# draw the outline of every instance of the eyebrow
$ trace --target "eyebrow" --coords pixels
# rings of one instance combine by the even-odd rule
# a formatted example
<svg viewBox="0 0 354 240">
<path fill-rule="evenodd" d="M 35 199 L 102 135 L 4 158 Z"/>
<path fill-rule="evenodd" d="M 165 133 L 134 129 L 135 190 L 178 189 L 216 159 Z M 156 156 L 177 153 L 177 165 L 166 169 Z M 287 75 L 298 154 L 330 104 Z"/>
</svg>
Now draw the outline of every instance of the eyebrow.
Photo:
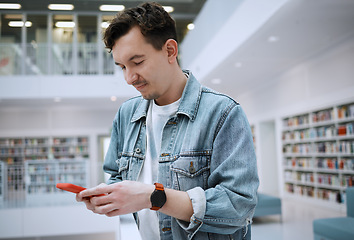
<svg viewBox="0 0 354 240">
<path fill-rule="evenodd" d="M 141 58 L 145 56 L 146 55 L 135 55 L 131 57 L 130 56 L 129 61 L 132 61 L 137 58 Z M 115 62 L 116 65 L 123 65 L 121 63 Z"/>
</svg>

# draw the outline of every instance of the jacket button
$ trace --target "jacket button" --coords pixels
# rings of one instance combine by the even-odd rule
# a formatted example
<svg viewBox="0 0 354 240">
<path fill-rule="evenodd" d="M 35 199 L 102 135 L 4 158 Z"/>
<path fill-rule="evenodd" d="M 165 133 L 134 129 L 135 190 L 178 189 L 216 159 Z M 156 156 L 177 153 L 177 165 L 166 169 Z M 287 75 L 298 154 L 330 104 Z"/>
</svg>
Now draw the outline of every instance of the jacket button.
<svg viewBox="0 0 354 240">
<path fill-rule="evenodd" d="M 163 233 L 164 232 L 169 231 L 171 231 L 171 228 L 169 227 L 166 227 L 162 228 Z"/>
<path fill-rule="evenodd" d="M 192 174 L 196 172 L 196 171 L 193 165 L 193 162 L 190 162 L 189 172 Z"/>
<path fill-rule="evenodd" d="M 140 152 L 141 154 L 141 149 L 140 148 L 136 148 L 135 152 L 139 154 Z"/>
</svg>

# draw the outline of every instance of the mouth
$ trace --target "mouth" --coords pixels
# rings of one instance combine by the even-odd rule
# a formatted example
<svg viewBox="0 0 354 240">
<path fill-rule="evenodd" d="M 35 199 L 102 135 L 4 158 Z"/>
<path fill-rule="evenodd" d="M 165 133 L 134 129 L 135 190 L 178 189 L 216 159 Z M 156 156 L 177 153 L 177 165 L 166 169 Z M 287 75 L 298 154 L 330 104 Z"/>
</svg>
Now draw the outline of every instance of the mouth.
<svg viewBox="0 0 354 240">
<path fill-rule="evenodd" d="M 146 82 L 142 82 L 140 83 L 134 84 L 134 87 L 139 91 L 140 91 L 148 84 Z"/>
</svg>

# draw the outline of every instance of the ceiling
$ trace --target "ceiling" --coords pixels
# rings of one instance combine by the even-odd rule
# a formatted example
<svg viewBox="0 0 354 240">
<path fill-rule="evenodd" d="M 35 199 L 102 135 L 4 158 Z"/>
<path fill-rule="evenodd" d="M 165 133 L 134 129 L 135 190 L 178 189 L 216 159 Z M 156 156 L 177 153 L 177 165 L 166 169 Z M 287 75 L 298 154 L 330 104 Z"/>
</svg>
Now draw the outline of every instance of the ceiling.
<svg viewBox="0 0 354 240">
<path fill-rule="evenodd" d="M 122 1 L 118 0 L 0 0 L 0 3 L 18 3 L 22 5 L 21 12 L 33 12 L 40 13 L 51 12 L 57 14 L 65 13 L 62 11 L 51 11 L 47 8 L 49 4 L 74 4 L 74 11 L 80 14 L 95 13 L 99 13 L 99 5 L 123 5 L 127 8 L 135 7 L 145 1 L 127 0 Z M 180 43 L 187 32 L 187 25 L 193 21 L 203 6 L 206 0 L 154 0 L 164 6 L 171 6 L 175 9 L 171 14 L 174 19 L 175 19 L 176 23 L 178 39 Z M 101 13 L 109 15 L 115 14 L 115 12 L 101 12 Z M 18 10 L 6 10 L 9 12 L 15 12 Z"/>
<path fill-rule="evenodd" d="M 354 39 L 354 0 L 293 0 L 288 2 L 278 11 L 256 32 L 239 47 L 228 55 L 221 63 L 210 71 L 205 79 L 203 79 L 203 84 L 210 86 L 216 90 L 230 95 L 234 97 L 240 96 L 256 89 L 261 89 L 283 73 L 301 63 L 309 59 L 317 56 L 340 44 L 343 40 Z M 278 41 L 267 41 L 272 36 L 278 38 Z"/>
<path fill-rule="evenodd" d="M 1 0 L 0 2 L 5 3 L 18 3 L 22 5 L 21 10 L 26 11 L 47 11 L 49 4 L 74 4 L 74 11 L 79 12 L 90 11 L 94 12 L 99 10 L 99 5 L 123 5 L 127 8 L 134 7 L 141 3 L 146 1 L 126 0 Z M 206 0 L 154 0 L 162 5 L 174 6 L 174 13 L 183 14 L 197 14 L 203 5 Z"/>
</svg>

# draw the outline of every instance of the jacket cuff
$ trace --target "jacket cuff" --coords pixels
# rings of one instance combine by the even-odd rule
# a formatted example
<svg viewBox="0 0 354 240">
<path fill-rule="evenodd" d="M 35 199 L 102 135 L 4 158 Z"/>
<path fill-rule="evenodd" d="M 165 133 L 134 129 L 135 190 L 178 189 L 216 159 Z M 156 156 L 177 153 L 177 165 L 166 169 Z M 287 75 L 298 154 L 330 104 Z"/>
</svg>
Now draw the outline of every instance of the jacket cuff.
<svg viewBox="0 0 354 240">
<path fill-rule="evenodd" d="M 181 220 L 176 219 L 181 228 L 188 232 L 189 238 L 190 240 L 202 225 L 206 209 L 206 200 L 205 193 L 203 189 L 199 187 L 197 187 L 187 191 L 188 196 L 191 200 L 193 209 L 193 214 L 191 218 L 190 217 L 190 222 L 186 222 Z"/>
</svg>

